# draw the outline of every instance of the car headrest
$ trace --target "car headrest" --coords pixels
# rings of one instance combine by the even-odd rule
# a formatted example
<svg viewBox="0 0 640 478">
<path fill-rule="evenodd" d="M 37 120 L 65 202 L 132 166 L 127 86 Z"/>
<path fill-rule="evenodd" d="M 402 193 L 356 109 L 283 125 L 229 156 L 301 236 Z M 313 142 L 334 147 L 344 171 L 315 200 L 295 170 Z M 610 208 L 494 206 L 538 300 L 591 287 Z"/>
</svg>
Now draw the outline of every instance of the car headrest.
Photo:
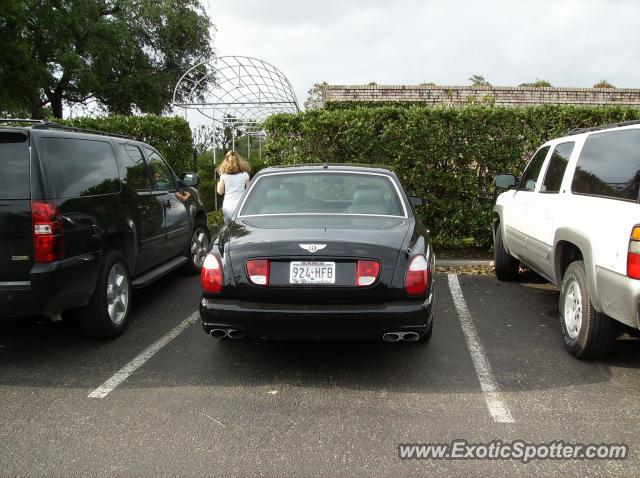
<svg viewBox="0 0 640 478">
<path fill-rule="evenodd" d="M 266 201 L 271 204 L 284 204 L 291 203 L 292 199 L 292 192 L 288 189 L 274 189 L 268 191 L 266 197 Z"/>
<path fill-rule="evenodd" d="M 371 188 L 369 189 L 362 189 L 356 190 L 353 196 L 353 205 L 378 204 L 385 204 L 383 192 L 379 189 L 375 188 Z"/>
<path fill-rule="evenodd" d="M 295 200 L 300 200 L 304 198 L 305 194 L 305 185 L 302 183 L 297 183 L 294 182 L 290 183 L 284 183 L 281 188 L 291 190 L 292 196 Z"/>
</svg>

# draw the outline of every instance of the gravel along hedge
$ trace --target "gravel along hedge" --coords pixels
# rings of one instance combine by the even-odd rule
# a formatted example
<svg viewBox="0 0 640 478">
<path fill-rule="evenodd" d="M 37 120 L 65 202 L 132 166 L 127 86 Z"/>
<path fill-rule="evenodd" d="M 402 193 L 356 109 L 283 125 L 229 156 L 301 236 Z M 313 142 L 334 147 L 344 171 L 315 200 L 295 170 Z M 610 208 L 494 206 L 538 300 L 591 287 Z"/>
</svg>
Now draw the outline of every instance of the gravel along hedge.
<svg viewBox="0 0 640 478">
<path fill-rule="evenodd" d="M 95 130 L 111 133 L 126 135 L 154 146 L 163 156 L 178 175 L 182 172 L 194 170 L 192 138 L 191 130 L 187 121 L 179 117 L 165 117 L 153 115 L 137 116 L 122 116 L 114 115 L 105 117 L 81 117 L 65 120 L 54 120 L 58 122 L 70 126 Z"/>
<path fill-rule="evenodd" d="M 268 136 L 265 152 L 267 165 L 315 162 L 377 164 L 391 166 L 401 178 L 410 194 L 425 197 L 428 206 L 416 209 L 433 235 L 434 242 L 441 247 L 489 247 L 492 241 L 490 217 L 495 198 L 493 179 L 500 172 L 519 174 L 536 148 L 549 139 L 564 135 L 572 129 L 640 118 L 640 109 L 627 107 L 599 107 L 547 106 L 515 108 L 471 106 L 459 109 L 401 105 L 377 107 L 360 107 L 354 102 L 351 108 L 342 105 L 328 109 L 313 110 L 294 115 L 283 114 L 270 117 L 265 124 Z"/>
</svg>

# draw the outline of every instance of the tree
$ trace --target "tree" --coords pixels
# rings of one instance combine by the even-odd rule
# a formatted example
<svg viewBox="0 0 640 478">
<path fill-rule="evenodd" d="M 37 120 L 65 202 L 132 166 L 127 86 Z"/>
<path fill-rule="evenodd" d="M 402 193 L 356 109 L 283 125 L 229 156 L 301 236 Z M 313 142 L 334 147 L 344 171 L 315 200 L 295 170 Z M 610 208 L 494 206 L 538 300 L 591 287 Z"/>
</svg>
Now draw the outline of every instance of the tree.
<svg viewBox="0 0 640 478">
<path fill-rule="evenodd" d="M 137 111 L 159 114 L 166 110 L 171 100 L 175 84 L 182 74 L 195 64 L 211 56 L 210 33 L 211 23 L 199 0 L 2 0 L 0 8 L 0 101 L 0 109 L 13 110 L 27 109 L 34 118 L 43 117 L 43 107 L 49 104 L 55 117 L 62 118 L 64 104 L 79 103 L 94 99 L 111 113 L 128 114 Z"/>
<path fill-rule="evenodd" d="M 325 81 L 323 82 L 314 84 L 311 89 L 308 90 L 308 97 L 304 103 L 304 107 L 306 110 L 317 109 L 322 108 L 325 99 L 324 88 L 329 84 Z"/>
<path fill-rule="evenodd" d="M 483 76 L 474 74 L 467 79 L 472 82 L 472 86 L 491 86 L 491 85 Z"/>
<path fill-rule="evenodd" d="M 208 125 L 201 125 L 196 127 L 192 131 L 192 135 L 194 147 L 198 155 L 201 156 L 212 148 L 214 143 L 214 136 L 213 127 Z"/>
<path fill-rule="evenodd" d="M 548 87 L 552 87 L 552 86 L 550 82 L 546 80 L 542 80 L 538 78 L 537 77 L 535 82 L 527 83 L 523 83 L 518 86 L 523 87 L 532 87 L 537 88 Z"/>
<path fill-rule="evenodd" d="M 607 81 L 608 80 L 603 79 L 593 85 L 593 88 L 604 88 L 615 89 L 616 87 L 612 84 Z"/>
</svg>

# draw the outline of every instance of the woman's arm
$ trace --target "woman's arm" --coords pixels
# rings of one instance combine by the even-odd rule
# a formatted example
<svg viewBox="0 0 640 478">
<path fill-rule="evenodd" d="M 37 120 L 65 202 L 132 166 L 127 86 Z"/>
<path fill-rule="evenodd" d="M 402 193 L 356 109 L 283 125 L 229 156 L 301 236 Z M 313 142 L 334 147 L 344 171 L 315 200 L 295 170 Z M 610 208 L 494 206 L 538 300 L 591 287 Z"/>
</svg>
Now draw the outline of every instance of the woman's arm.
<svg viewBox="0 0 640 478">
<path fill-rule="evenodd" d="M 225 185 L 223 179 L 220 179 L 217 185 L 217 187 L 216 189 L 218 194 L 223 195 L 225 192 Z"/>
</svg>

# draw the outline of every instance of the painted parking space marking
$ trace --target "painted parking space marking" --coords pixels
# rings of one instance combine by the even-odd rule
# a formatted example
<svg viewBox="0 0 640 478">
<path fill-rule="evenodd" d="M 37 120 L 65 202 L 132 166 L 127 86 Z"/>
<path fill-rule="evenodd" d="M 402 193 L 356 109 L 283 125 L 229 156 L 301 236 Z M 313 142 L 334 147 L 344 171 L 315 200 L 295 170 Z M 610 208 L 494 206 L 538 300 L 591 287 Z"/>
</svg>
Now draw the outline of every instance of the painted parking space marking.
<svg viewBox="0 0 640 478">
<path fill-rule="evenodd" d="M 159 351 L 173 340 L 187 328 L 199 320 L 199 312 L 196 311 L 142 352 L 128 363 L 101 385 L 89 394 L 87 398 L 104 398 L 117 387 L 125 381 L 132 374 Z"/>
<path fill-rule="evenodd" d="M 513 423 L 514 420 L 499 388 L 490 365 L 478 336 L 473 320 L 467 306 L 456 274 L 448 274 L 448 283 L 468 347 L 483 393 L 489 412 L 495 422 L 500 423 Z"/>
</svg>

